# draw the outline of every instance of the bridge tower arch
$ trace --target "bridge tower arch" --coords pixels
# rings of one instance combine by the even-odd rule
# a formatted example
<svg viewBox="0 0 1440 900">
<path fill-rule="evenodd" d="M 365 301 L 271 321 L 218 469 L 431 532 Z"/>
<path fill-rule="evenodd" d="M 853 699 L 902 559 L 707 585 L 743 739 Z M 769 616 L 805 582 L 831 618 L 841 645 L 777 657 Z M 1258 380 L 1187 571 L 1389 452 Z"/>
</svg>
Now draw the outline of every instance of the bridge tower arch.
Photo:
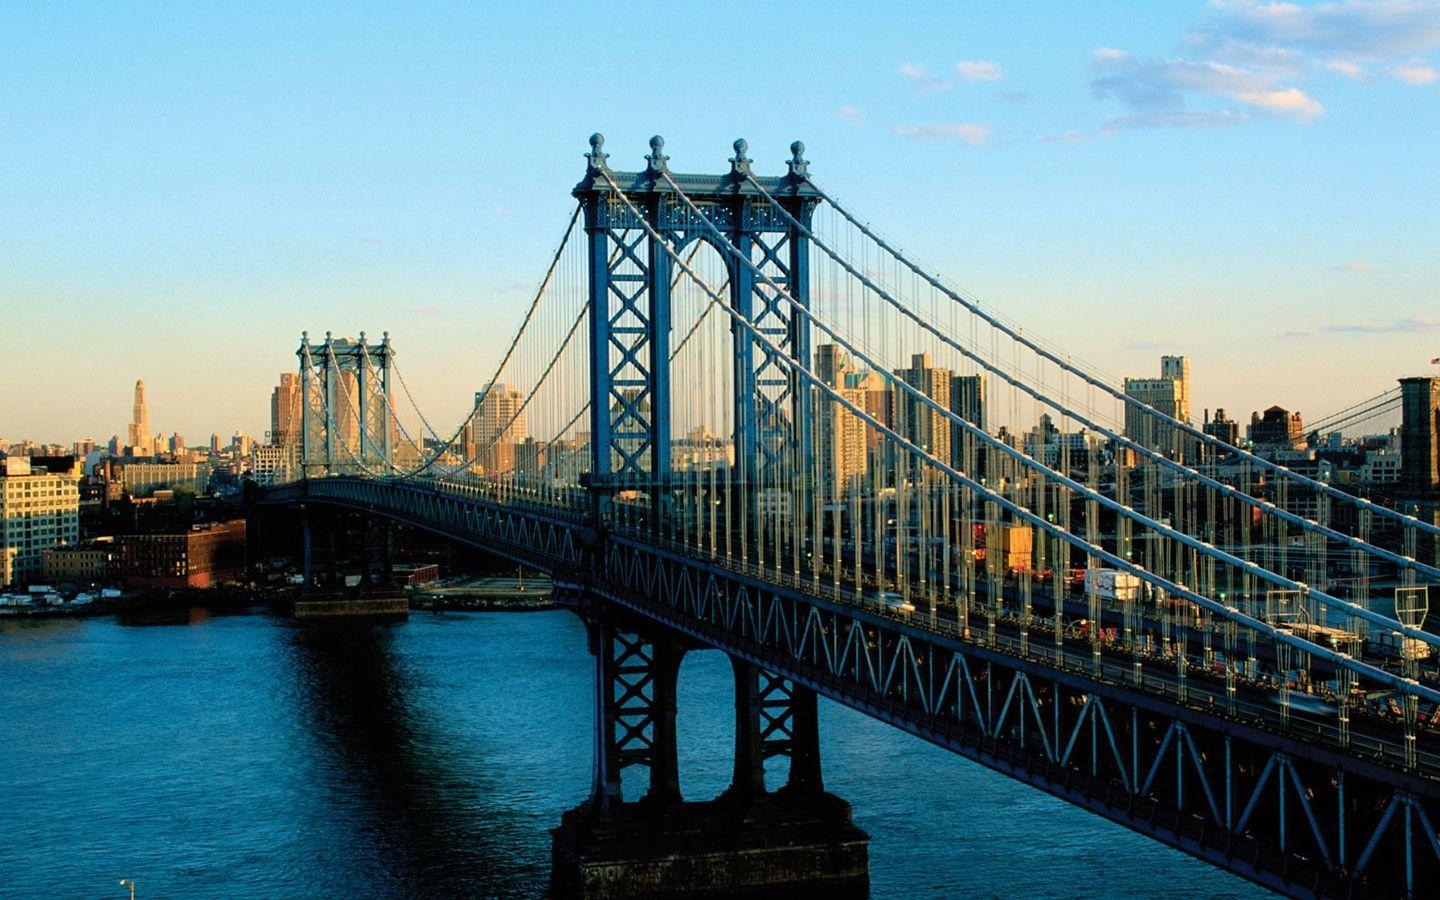
<svg viewBox="0 0 1440 900">
<path fill-rule="evenodd" d="M 305 478 L 342 474 L 387 475 L 392 472 L 395 426 L 392 419 L 391 368 L 395 353 L 387 331 L 378 344 L 368 342 L 362 330 L 357 338 L 336 338 L 327 330 L 323 341 L 313 343 L 303 331 L 297 354 L 301 386 L 301 470 Z"/>
<path fill-rule="evenodd" d="M 791 305 L 809 306 L 810 247 L 807 230 L 820 195 L 809 182 L 803 143 L 794 142 L 785 176 L 755 178 L 795 219 L 788 222 L 750 182 L 752 163 L 745 140 L 735 140 L 729 171 L 718 176 L 671 173 L 662 137 L 653 136 L 643 172 L 611 170 L 601 134 L 591 136 L 585 177 L 572 192 L 582 205 L 587 245 L 591 373 L 590 394 L 591 465 L 589 482 L 603 524 L 615 494 L 627 490 L 646 497 L 652 527 L 659 527 L 667 514 L 667 494 L 673 490 L 674 394 L 695 387 L 672 382 L 671 355 L 675 348 L 673 286 L 684 275 L 672 258 L 695 241 L 709 241 L 719 252 L 728 270 L 727 304 L 789 356 L 809 366 L 811 353 L 810 325 Z M 794 490 L 792 460 L 807 458 L 812 442 L 809 392 L 800 388 L 776 354 L 757 345 L 750 331 L 736 323 L 731 325 L 732 436 L 738 480 L 753 489 Z M 753 262 L 788 298 L 761 280 L 719 243 L 721 238 Z"/>
</svg>

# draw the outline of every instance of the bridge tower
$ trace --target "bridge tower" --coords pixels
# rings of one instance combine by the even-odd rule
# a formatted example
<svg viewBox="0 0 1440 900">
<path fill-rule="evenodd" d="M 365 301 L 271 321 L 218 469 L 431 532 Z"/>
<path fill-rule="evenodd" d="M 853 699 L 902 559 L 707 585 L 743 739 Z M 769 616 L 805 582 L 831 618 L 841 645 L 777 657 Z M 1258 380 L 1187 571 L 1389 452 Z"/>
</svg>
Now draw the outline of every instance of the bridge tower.
<svg viewBox="0 0 1440 900">
<path fill-rule="evenodd" d="M 392 469 L 395 427 L 391 416 L 391 363 L 395 354 L 387 331 L 379 344 L 369 344 L 363 331 L 357 339 L 335 338 L 327 331 L 322 342 L 312 343 L 304 331 L 297 352 L 301 382 L 301 467 L 305 478 L 339 474 L 388 475 Z"/>
<path fill-rule="evenodd" d="M 712 175 L 671 174 L 662 138 L 653 136 L 643 172 L 612 171 L 601 134 L 591 138 L 585 177 L 573 191 L 583 210 L 589 278 L 591 467 L 588 478 L 599 540 L 603 544 L 620 492 L 640 497 L 649 528 L 660 531 L 671 513 L 674 392 L 700 386 L 671 384 L 672 289 L 680 272 L 673 260 L 701 241 L 716 248 L 728 274 L 727 304 L 776 345 L 762 349 L 747 328 L 731 327 L 731 400 L 736 481 L 746 484 L 751 520 L 764 494 L 784 494 L 794 509 L 809 509 L 811 485 L 796 482 L 794 460 L 808 457 L 812 445 L 810 393 L 789 374 L 781 353 L 810 366 L 811 326 L 793 307 L 809 305 L 809 240 L 805 230 L 786 221 L 751 182 L 746 141 L 736 140 L 728 173 Z M 868 835 L 853 825 L 848 804 L 823 790 L 816 693 L 732 654 L 735 694 L 734 770 L 729 790 L 711 802 L 684 800 L 676 750 L 676 682 L 684 653 L 706 646 L 643 616 L 630 615 L 578 583 L 570 593 L 557 581 L 557 595 L 585 620 L 596 665 L 594 781 L 588 801 L 565 815 L 555 832 L 553 886 L 562 896 L 774 896 L 823 892 L 837 898 L 868 896 Z M 809 182 L 803 144 L 794 143 L 785 176 L 755 178 L 806 229 L 820 196 Z M 788 758 L 788 779 L 777 791 L 766 790 L 765 762 L 775 756 Z M 621 774 L 635 766 L 644 772 L 643 796 L 625 796 Z M 751 270 L 716 242 L 731 244 L 756 265 Z"/>
<path fill-rule="evenodd" d="M 671 483 L 671 417 L 672 287 L 677 271 L 664 244 L 677 254 L 695 241 L 716 243 L 716 230 L 800 306 L 809 308 L 809 241 L 806 231 L 786 221 L 748 180 L 752 163 L 745 140 L 736 140 L 728 172 L 717 176 L 670 173 L 662 137 L 652 137 L 644 171 L 622 172 L 610 169 L 602 135 L 591 136 L 586 175 L 572 192 L 582 205 L 588 246 L 591 378 L 590 401 L 592 463 L 589 478 L 602 524 L 614 493 L 633 490 L 648 497 L 652 527 L 662 524 Z M 781 360 L 758 346 L 748 329 L 732 327 L 734 454 L 752 498 L 766 491 L 791 492 L 805 487 L 792 483 L 790 460 L 808 457 L 812 439 L 809 393 L 796 387 Z M 791 302 L 717 245 L 729 273 L 728 303 L 785 353 L 809 366 L 811 350 L 810 323 L 791 309 Z M 807 230 L 820 195 L 809 182 L 803 144 L 795 142 L 786 176 L 755 178 Z"/>
</svg>

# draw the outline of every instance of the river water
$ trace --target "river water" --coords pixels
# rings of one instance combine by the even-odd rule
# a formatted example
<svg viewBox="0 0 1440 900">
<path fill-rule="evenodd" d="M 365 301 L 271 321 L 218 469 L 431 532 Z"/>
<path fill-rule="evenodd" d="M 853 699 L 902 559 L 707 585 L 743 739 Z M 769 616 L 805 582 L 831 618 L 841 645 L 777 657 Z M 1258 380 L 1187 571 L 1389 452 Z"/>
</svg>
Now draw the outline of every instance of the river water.
<svg viewBox="0 0 1440 900">
<path fill-rule="evenodd" d="M 587 793 L 590 776 L 591 666 L 580 621 L 566 612 L 420 614 L 396 624 L 305 624 L 255 611 L 224 616 L 196 608 L 166 614 L 0 624 L 0 897 L 125 897 L 119 878 L 135 879 L 140 898 L 530 897 L 543 895 L 548 874 L 549 828 Z M 827 788 L 852 802 L 856 822 L 871 833 L 872 894 L 877 897 L 1242 897 L 1262 893 L 1248 884 L 845 708 L 821 700 L 822 757 Z M 732 700 L 729 663 L 718 651 L 687 655 L 680 677 L 678 721 L 682 788 L 689 798 L 705 799 L 724 789 L 730 771 Z"/>
</svg>

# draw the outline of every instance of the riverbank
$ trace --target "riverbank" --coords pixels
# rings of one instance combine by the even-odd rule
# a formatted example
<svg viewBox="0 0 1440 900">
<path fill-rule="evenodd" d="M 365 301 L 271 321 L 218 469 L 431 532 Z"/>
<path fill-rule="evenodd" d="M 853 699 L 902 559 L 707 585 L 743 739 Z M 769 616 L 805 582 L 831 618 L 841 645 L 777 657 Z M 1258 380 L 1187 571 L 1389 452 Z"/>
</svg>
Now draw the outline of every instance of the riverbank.
<svg viewBox="0 0 1440 900">
<path fill-rule="evenodd" d="M 0 607 L 0 619 L 22 620 L 60 618 L 91 618 L 112 615 L 119 613 L 172 607 L 199 606 L 240 608 L 261 604 L 287 602 L 293 592 L 289 589 L 235 587 L 214 588 L 152 589 L 126 592 L 116 598 L 100 598 L 81 604 L 71 602 L 58 605 L 10 606 Z"/>
</svg>

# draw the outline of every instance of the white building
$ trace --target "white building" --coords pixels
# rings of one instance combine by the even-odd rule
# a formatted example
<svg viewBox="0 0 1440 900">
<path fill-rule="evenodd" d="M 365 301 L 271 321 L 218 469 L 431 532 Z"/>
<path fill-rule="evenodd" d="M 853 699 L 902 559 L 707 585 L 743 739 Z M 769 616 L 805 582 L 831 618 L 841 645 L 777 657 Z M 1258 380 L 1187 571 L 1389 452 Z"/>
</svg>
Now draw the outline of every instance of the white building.
<svg viewBox="0 0 1440 900">
<path fill-rule="evenodd" d="M 75 544 L 79 537 L 79 466 L 74 466 L 67 472 L 51 472 L 39 467 L 32 468 L 29 458 L 12 457 L 0 460 L 0 584 L 23 583 L 41 577 L 43 569 L 43 550 L 59 546 Z"/>
<path fill-rule="evenodd" d="M 189 489 L 197 495 L 204 494 L 208 486 L 210 468 L 207 464 L 191 462 L 163 463 L 143 463 L 133 462 L 125 464 L 122 471 L 123 484 L 132 497 L 147 496 L 157 489 Z"/>
<path fill-rule="evenodd" d="M 298 444 L 267 444 L 254 446 L 251 456 L 251 478 L 257 485 L 266 486 L 288 483 L 298 478 Z"/>
</svg>

